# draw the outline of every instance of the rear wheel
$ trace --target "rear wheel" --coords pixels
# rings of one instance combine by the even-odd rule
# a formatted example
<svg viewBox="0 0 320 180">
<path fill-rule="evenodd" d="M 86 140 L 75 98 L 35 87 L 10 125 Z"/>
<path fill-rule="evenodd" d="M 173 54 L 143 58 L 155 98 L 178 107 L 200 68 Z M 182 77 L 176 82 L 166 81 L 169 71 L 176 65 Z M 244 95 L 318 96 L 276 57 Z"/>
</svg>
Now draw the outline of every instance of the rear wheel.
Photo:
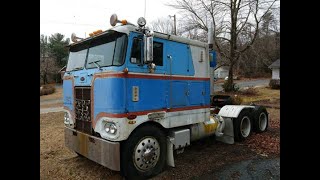
<svg viewBox="0 0 320 180">
<path fill-rule="evenodd" d="M 250 135 L 252 127 L 250 112 L 248 109 L 245 109 L 241 111 L 238 117 L 233 120 L 234 130 L 234 135 L 235 141 L 241 142 L 242 141 L 243 141 Z"/>
<path fill-rule="evenodd" d="M 130 179 L 142 179 L 149 178 L 160 173 L 165 166 L 166 150 L 166 138 L 164 133 L 158 128 L 154 126 L 149 125 L 145 125 L 134 131 L 126 141 L 121 144 L 121 168 L 122 174 L 126 177 Z"/>
<path fill-rule="evenodd" d="M 265 107 L 260 106 L 258 107 L 257 108 L 254 113 L 254 128 L 255 132 L 259 133 L 267 131 L 268 125 L 269 125 L 269 121 L 268 114 Z"/>
</svg>

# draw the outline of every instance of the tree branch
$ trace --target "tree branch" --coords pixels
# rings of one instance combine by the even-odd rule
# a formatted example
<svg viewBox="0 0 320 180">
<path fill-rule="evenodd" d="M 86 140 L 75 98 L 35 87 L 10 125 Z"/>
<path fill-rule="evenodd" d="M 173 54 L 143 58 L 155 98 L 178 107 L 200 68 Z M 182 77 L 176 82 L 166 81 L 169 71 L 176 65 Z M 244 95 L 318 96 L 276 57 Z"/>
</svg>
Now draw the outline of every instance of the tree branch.
<svg viewBox="0 0 320 180">
<path fill-rule="evenodd" d="M 274 4 L 277 0 L 273 0 L 272 4 L 271 4 L 261 17 L 258 21 L 258 19 L 257 15 L 259 6 L 259 0 L 256 0 L 255 8 L 254 17 L 256 24 L 254 36 L 250 43 L 243 49 L 239 51 L 237 51 L 237 56 L 241 56 L 239 55 L 244 52 L 250 48 L 254 42 L 259 32 L 259 25 L 262 19 L 269 11 Z"/>
<path fill-rule="evenodd" d="M 230 42 L 230 39 L 229 39 L 222 37 L 216 37 L 216 38 L 224 40 Z"/>
<path fill-rule="evenodd" d="M 238 31 L 238 32 L 235 33 L 238 35 L 240 33 L 247 23 L 249 16 L 251 13 L 250 14 L 251 10 L 251 6 L 249 6 L 249 11 L 245 20 L 242 24 L 242 25 Z"/>
<path fill-rule="evenodd" d="M 224 63 L 220 65 L 216 67 L 215 67 L 213 71 L 214 71 L 223 66 L 228 66 L 230 64 L 226 63 Z"/>
</svg>

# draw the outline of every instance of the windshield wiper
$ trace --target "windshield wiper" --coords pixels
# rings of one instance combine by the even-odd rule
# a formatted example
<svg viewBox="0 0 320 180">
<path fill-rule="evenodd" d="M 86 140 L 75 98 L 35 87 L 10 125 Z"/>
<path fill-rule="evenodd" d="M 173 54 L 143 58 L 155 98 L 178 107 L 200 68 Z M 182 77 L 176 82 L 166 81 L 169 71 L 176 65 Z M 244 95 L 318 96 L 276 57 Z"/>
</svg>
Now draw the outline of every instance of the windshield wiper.
<svg viewBox="0 0 320 180">
<path fill-rule="evenodd" d="M 74 71 L 75 70 L 79 70 L 83 68 L 84 67 L 76 67 L 72 70 Z"/>
<path fill-rule="evenodd" d="M 97 68 L 101 69 L 101 66 L 96 62 L 100 62 L 102 60 L 96 60 L 98 61 L 94 61 L 87 64 L 94 64 Z"/>
</svg>

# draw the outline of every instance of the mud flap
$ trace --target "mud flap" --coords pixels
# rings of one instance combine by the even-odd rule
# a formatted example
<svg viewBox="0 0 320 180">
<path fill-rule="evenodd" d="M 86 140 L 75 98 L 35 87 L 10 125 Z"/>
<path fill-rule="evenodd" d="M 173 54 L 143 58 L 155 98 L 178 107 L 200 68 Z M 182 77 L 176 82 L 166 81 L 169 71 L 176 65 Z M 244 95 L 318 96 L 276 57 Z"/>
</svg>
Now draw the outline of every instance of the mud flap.
<svg viewBox="0 0 320 180">
<path fill-rule="evenodd" d="M 225 122 L 225 126 L 223 131 L 223 135 L 219 137 L 220 136 L 216 136 L 216 140 L 219 141 L 220 141 L 227 144 L 234 144 L 234 134 L 233 123 L 233 119 L 228 117 L 223 117 L 223 118 Z"/>
<path fill-rule="evenodd" d="M 167 138 L 167 165 L 173 167 L 175 167 L 174 163 L 173 150 L 173 140 L 175 139 L 168 137 Z"/>
</svg>

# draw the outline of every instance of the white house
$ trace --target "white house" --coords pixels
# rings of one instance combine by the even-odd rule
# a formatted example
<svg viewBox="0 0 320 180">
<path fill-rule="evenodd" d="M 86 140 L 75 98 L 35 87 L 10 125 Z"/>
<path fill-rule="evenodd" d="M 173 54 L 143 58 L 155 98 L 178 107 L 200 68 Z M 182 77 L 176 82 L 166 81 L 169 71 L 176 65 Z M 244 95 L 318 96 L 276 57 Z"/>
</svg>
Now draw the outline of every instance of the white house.
<svg viewBox="0 0 320 180">
<path fill-rule="evenodd" d="M 279 79 L 280 81 L 280 59 L 277 60 L 270 65 L 269 68 L 272 69 L 272 79 Z"/>
<path fill-rule="evenodd" d="M 229 66 L 222 66 L 220 67 L 214 71 L 214 77 L 219 78 L 223 78 L 223 79 L 228 76 L 229 70 Z"/>
</svg>

